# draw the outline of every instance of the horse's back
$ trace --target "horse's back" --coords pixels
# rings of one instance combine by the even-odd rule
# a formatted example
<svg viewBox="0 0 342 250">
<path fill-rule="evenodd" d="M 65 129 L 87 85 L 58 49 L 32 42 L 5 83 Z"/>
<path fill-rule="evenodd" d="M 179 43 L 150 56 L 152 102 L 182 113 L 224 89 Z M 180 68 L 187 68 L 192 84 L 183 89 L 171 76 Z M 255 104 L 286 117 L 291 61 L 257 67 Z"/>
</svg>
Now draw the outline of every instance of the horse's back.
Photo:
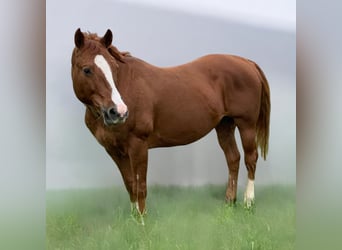
<svg viewBox="0 0 342 250">
<path fill-rule="evenodd" d="M 244 113 L 256 113 L 259 109 L 262 85 L 259 71 L 257 69 L 254 62 L 248 59 L 234 55 L 220 54 L 211 54 L 199 58 L 188 65 L 196 69 L 197 74 L 202 75 L 202 79 L 206 79 L 203 84 L 210 85 L 216 96 L 219 99 L 223 106 L 224 114 L 228 116 L 239 116 Z"/>
<path fill-rule="evenodd" d="M 254 62 L 246 58 L 234 55 L 224 54 L 210 54 L 199 58 L 189 63 L 189 65 L 192 65 L 197 68 L 201 71 L 205 73 L 209 73 L 210 76 L 215 79 L 217 77 L 221 74 L 223 74 L 227 77 L 237 77 L 242 78 L 246 80 L 250 80 L 258 78 L 258 73 Z"/>
</svg>

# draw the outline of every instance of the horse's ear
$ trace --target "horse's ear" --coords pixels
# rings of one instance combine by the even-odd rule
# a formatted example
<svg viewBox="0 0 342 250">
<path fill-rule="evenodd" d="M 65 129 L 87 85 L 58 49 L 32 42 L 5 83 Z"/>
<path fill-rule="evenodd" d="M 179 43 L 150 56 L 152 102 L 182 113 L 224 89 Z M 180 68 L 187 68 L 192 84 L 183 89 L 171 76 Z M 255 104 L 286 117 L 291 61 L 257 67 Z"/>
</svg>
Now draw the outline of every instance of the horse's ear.
<svg viewBox="0 0 342 250">
<path fill-rule="evenodd" d="M 78 28 L 75 33 L 74 39 L 76 47 L 79 48 L 81 48 L 84 44 L 84 35 L 81 31 L 80 28 Z"/>
<path fill-rule="evenodd" d="M 103 45 L 107 48 L 112 44 L 113 35 L 111 30 L 109 29 L 108 29 L 104 36 L 100 39 L 102 40 L 100 40 Z"/>
</svg>

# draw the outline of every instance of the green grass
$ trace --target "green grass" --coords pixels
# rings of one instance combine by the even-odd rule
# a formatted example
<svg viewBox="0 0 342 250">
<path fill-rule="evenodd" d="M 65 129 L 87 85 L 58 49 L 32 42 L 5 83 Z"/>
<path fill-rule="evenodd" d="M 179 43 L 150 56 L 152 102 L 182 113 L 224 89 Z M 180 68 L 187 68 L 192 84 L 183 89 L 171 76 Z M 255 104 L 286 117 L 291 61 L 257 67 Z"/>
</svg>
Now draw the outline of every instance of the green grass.
<svg viewBox="0 0 342 250">
<path fill-rule="evenodd" d="M 225 186 L 206 186 L 193 188 L 167 187 L 150 187 L 147 202 L 147 214 L 145 218 L 145 226 L 138 225 L 130 216 L 130 205 L 127 193 L 123 188 L 116 187 L 111 189 L 54 191 L 47 191 L 47 214 L 46 223 L 47 249 L 122 249 L 126 250 L 137 249 L 175 250 L 180 249 L 264 249 L 294 249 L 295 235 L 295 187 L 274 186 L 256 187 L 256 204 L 254 210 L 245 210 L 241 201 L 243 197 L 243 190 L 239 191 L 237 205 L 233 207 L 224 204 Z"/>
</svg>

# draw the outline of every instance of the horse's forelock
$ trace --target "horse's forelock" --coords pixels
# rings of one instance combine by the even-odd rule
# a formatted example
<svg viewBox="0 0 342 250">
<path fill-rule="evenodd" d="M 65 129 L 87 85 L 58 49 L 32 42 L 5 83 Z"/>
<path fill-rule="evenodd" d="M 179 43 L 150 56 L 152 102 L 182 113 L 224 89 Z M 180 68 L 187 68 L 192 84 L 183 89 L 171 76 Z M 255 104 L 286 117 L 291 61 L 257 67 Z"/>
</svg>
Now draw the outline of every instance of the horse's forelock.
<svg viewBox="0 0 342 250">
<path fill-rule="evenodd" d="M 97 33 L 93 33 L 88 32 L 84 33 L 84 35 L 87 40 L 91 40 L 100 41 L 101 37 L 98 36 Z"/>
<path fill-rule="evenodd" d="M 92 51 L 94 53 L 99 53 L 101 49 L 101 45 L 96 41 L 96 42 L 91 40 L 86 42 L 85 41 L 85 46 L 84 46 L 86 50 Z"/>
</svg>

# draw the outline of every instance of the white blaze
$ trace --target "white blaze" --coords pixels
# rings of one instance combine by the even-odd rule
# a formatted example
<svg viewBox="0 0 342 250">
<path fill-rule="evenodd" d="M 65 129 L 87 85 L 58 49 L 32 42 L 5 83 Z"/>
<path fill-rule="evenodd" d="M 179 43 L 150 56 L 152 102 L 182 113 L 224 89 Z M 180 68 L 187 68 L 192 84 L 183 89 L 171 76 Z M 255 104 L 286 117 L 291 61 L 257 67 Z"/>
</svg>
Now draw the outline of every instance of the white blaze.
<svg viewBox="0 0 342 250">
<path fill-rule="evenodd" d="M 94 61 L 95 63 L 100 69 L 103 73 L 112 90 L 111 98 L 114 103 L 117 107 L 117 112 L 122 115 L 124 115 L 127 111 L 127 107 L 123 101 L 118 91 L 114 82 L 111 69 L 108 63 L 105 58 L 101 55 L 96 55 Z"/>
</svg>

